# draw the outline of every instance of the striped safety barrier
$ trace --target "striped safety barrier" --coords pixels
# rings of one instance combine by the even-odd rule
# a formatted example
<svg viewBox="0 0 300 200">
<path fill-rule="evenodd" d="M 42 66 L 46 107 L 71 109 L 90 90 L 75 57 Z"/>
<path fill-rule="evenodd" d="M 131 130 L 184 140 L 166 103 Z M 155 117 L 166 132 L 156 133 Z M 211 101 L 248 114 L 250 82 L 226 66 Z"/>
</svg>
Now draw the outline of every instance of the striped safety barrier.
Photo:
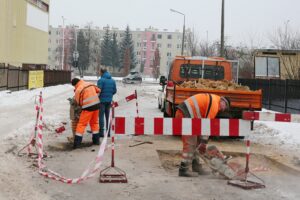
<svg viewBox="0 0 300 200">
<path fill-rule="evenodd" d="M 300 123 L 300 115 L 298 114 L 280 113 L 262 112 L 246 111 L 244 112 L 243 113 L 243 119 L 246 120 L 253 120 L 268 121 L 287 122 L 289 122 Z"/>
<path fill-rule="evenodd" d="M 128 96 L 123 99 L 118 100 L 120 101 L 114 102 L 112 104 L 113 107 L 117 107 L 121 106 L 134 99 L 137 99 L 137 92 L 135 91 L 136 92 Z"/>
<path fill-rule="evenodd" d="M 151 135 L 194 135 L 217 136 L 246 136 L 250 134 L 251 128 L 251 121 L 242 120 L 236 119 L 206 119 L 174 118 L 162 118 L 124 117 L 115 117 L 115 134 Z"/>
</svg>

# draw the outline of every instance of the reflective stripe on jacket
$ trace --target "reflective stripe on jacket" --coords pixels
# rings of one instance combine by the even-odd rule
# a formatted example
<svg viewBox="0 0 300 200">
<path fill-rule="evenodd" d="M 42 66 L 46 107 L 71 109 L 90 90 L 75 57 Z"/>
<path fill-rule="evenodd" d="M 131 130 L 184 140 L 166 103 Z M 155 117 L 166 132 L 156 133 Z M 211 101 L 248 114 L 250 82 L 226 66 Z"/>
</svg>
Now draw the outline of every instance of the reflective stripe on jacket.
<svg viewBox="0 0 300 200">
<path fill-rule="evenodd" d="M 184 113 L 185 117 L 194 118 L 208 118 L 212 119 L 215 118 L 219 111 L 219 108 L 220 98 L 218 95 L 210 94 L 197 94 L 187 99 L 181 104 L 178 106 L 178 110 L 179 109 Z"/>
<path fill-rule="evenodd" d="M 100 102 L 98 97 L 98 93 L 100 92 L 99 88 L 97 88 L 97 86 L 91 83 L 86 82 L 82 80 L 81 80 L 76 84 L 75 89 L 75 96 L 76 102 L 83 108 L 81 109 L 86 109 L 95 105 L 99 104 Z"/>
</svg>

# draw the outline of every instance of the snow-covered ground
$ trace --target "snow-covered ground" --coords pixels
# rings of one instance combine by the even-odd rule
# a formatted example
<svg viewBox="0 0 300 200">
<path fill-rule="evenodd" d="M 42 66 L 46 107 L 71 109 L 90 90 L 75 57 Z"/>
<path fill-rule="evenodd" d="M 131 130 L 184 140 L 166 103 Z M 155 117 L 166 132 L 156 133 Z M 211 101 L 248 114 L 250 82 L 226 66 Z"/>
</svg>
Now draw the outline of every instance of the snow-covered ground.
<svg viewBox="0 0 300 200">
<path fill-rule="evenodd" d="M 299 192 L 297 188 L 300 179 L 289 172 L 290 168 L 284 168 L 280 171 L 276 170 L 278 163 L 273 166 L 268 161 L 260 160 L 253 162 L 254 153 L 252 157 L 250 169 L 262 166 L 271 169 L 267 172 L 259 173 L 266 182 L 267 188 L 262 190 L 258 190 L 254 193 L 227 186 L 227 181 L 210 175 L 199 178 L 188 178 L 178 177 L 178 165 L 172 160 L 166 160 L 175 170 L 169 171 L 164 169 L 161 158 L 157 153 L 163 150 L 180 152 L 181 142 L 178 137 L 155 137 L 141 136 L 122 138 L 117 138 L 116 153 L 117 166 L 126 171 L 129 180 L 129 184 L 103 184 L 99 185 L 97 176 L 81 184 L 70 186 L 41 177 L 33 166 L 34 161 L 26 157 L 19 157 L 15 154 L 29 141 L 29 134 L 33 131 L 35 119 L 34 100 L 41 90 L 44 96 L 44 121 L 45 125 L 44 134 L 44 146 L 51 157 L 44 160 L 48 168 L 68 177 L 77 177 L 95 156 L 95 145 L 73 151 L 69 150 L 71 146 L 67 141 L 66 137 L 71 135 L 70 124 L 66 124 L 66 131 L 60 136 L 56 135 L 54 129 L 58 127 L 61 122 L 69 122 L 69 104 L 67 99 L 73 95 L 73 87 L 69 84 L 35 90 L 7 93 L 7 91 L 0 92 L 0 133 L 1 139 L 0 160 L 0 200 L 15 199 L 69 199 L 76 200 L 89 199 L 93 200 L 101 197 L 105 199 L 143 199 L 147 200 L 154 199 L 236 199 L 237 196 L 241 196 L 245 199 L 299 199 Z M 256 122 L 254 133 L 250 136 L 251 140 L 260 144 L 253 145 L 253 152 L 269 156 L 275 159 L 279 158 L 284 161 L 288 160 L 290 165 L 300 169 L 300 161 L 297 154 L 294 160 L 289 149 L 300 144 L 300 140 L 298 136 L 299 124 L 266 122 Z M 163 116 L 157 107 L 158 84 L 144 83 L 138 85 L 118 83 L 118 92 L 114 100 L 122 99 L 137 90 L 140 116 Z M 243 141 L 236 140 L 234 141 L 210 141 L 226 152 L 244 152 L 245 148 Z M 116 116 L 136 116 L 135 101 L 131 101 L 127 105 L 116 108 Z M 110 151 L 106 151 L 105 158 L 101 170 L 110 164 Z M 154 143 L 132 148 L 129 145 L 148 140 Z M 91 140 L 91 135 L 85 134 L 83 143 L 88 144 Z M 284 154 L 277 148 L 287 148 L 288 153 Z M 274 151 L 270 151 L 272 146 L 277 147 Z"/>
<path fill-rule="evenodd" d="M 5 135 L 18 134 L 23 131 L 18 130 L 21 128 L 33 126 L 34 121 L 34 100 L 41 90 L 45 99 L 45 120 L 53 124 L 68 120 L 68 110 L 69 108 L 67 99 L 73 95 L 73 87 L 70 85 L 60 85 L 58 86 L 48 87 L 43 89 L 27 90 L 9 93 L 9 91 L 4 91 L 0 92 L 0 134 Z M 295 147 L 300 147 L 300 123 L 267 122 L 256 121 L 254 132 L 250 135 L 250 139 L 254 142 L 262 144 L 280 145 L 282 147 L 294 148 Z M 138 91 L 139 112 L 140 116 L 162 116 L 162 114 L 157 108 L 157 100 L 159 85 L 155 84 L 129 85 L 118 84 L 118 92 L 114 100 L 118 100 L 130 94 L 136 90 Z M 121 116 L 136 116 L 136 109 L 130 109 L 135 102 L 132 102 L 128 105 L 116 110 L 116 115 Z M 96 80 L 96 77 L 84 77 L 90 80 Z"/>
</svg>

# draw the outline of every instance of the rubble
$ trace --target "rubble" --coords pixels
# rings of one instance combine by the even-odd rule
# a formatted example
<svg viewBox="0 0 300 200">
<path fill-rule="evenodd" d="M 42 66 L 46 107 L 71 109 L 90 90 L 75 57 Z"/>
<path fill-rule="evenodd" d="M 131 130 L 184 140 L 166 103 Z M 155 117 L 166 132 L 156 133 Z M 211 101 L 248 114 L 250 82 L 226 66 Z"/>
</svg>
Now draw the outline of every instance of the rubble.
<svg viewBox="0 0 300 200">
<path fill-rule="evenodd" d="M 216 81 L 207 79 L 203 79 L 199 78 L 201 79 L 190 81 L 186 81 L 179 85 L 179 87 L 184 88 L 195 88 L 199 89 L 216 90 L 226 90 L 230 91 L 231 90 L 250 91 L 250 88 L 247 86 L 243 86 L 239 84 L 235 83 L 231 81 L 224 80 L 220 80 Z"/>
</svg>

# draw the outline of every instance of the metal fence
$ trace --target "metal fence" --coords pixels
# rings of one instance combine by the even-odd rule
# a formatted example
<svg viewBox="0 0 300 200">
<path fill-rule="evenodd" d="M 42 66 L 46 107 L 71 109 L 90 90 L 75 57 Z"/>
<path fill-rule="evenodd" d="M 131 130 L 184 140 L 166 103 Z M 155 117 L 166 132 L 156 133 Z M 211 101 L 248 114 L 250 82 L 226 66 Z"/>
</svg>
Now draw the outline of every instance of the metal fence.
<svg viewBox="0 0 300 200">
<path fill-rule="evenodd" d="M 239 83 L 249 86 L 252 90 L 263 89 L 263 104 L 264 108 L 276 111 L 287 113 L 295 113 L 300 114 L 300 80 L 282 80 L 272 79 L 268 80 L 262 79 L 239 79 Z"/>
<path fill-rule="evenodd" d="M 0 91 L 7 90 L 16 91 L 21 90 L 28 89 L 28 82 L 29 72 L 30 70 L 17 67 L 10 66 L 6 67 L 2 64 L 0 64 Z M 70 71 L 50 70 L 44 70 L 44 86 L 51 86 L 61 84 L 70 83 L 71 81 L 71 73 Z"/>
</svg>

